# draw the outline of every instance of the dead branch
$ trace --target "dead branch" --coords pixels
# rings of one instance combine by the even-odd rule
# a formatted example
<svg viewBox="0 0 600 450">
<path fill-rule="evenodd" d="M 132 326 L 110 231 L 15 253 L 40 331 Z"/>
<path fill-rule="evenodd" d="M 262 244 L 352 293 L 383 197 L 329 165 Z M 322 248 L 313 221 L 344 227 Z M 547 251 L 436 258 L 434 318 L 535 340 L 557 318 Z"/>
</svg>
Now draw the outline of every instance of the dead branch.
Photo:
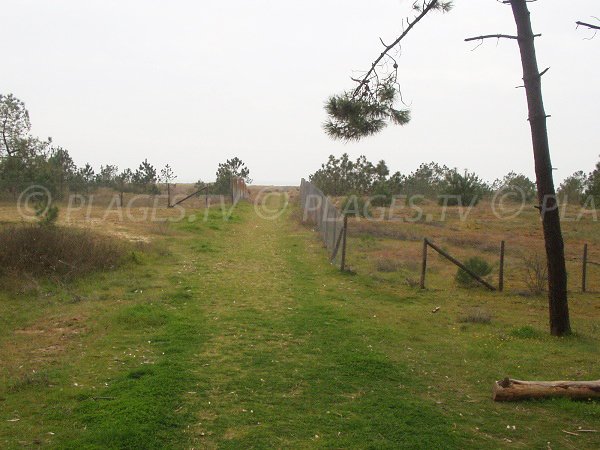
<svg viewBox="0 0 600 450">
<path fill-rule="evenodd" d="M 488 39 L 506 39 L 519 40 L 518 36 L 502 34 L 493 34 L 489 35 L 485 35 L 468 38 L 465 39 L 465 42 Z M 534 37 L 541 37 L 541 34 L 535 34 Z"/>
<path fill-rule="evenodd" d="M 600 26 L 587 23 L 581 21 L 577 21 L 576 24 L 578 26 L 583 26 L 593 30 L 600 30 Z"/>
</svg>

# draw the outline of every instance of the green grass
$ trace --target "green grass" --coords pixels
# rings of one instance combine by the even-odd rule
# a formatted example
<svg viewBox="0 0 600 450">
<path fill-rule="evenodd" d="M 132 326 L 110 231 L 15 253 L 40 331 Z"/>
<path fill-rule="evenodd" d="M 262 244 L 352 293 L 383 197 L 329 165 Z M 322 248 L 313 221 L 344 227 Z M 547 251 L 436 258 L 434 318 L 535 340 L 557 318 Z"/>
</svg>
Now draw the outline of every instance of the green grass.
<svg viewBox="0 0 600 450">
<path fill-rule="evenodd" d="M 421 291 L 359 269 L 356 275 L 342 274 L 327 262 L 326 254 L 316 235 L 285 216 L 275 221 L 260 220 L 249 205 L 242 204 L 229 221 L 222 221 L 218 210 L 173 225 L 171 234 L 154 238 L 169 251 L 139 254 L 119 271 L 100 273 L 64 286 L 45 284 L 27 295 L 0 294 L 0 448 L 42 445 L 52 448 L 461 448 L 549 448 L 597 448 L 599 433 L 566 434 L 561 430 L 598 429 L 600 406 L 597 402 L 544 401 L 501 404 L 490 401 L 493 381 L 509 376 L 524 379 L 596 379 L 600 344 L 597 298 L 579 295 L 572 304 L 574 336 L 557 340 L 546 333 L 547 308 L 543 299 L 459 289 Z M 490 312 L 491 323 L 463 323 L 462 318 L 478 308 Z"/>
</svg>

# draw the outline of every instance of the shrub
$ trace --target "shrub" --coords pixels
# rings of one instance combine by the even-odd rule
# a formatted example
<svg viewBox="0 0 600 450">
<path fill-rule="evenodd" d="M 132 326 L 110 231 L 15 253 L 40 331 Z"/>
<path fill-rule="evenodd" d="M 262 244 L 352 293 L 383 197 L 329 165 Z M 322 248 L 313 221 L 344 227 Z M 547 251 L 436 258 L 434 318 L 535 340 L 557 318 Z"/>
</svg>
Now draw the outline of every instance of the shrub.
<svg viewBox="0 0 600 450">
<path fill-rule="evenodd" d="M 546 290 L 547 282 L 547 265 L 545 259 L 536 253 L 530 256 L 523 257 L 524 277 L 524 281 L 530 292 L 535 295 L 539 295 Z"/>
<path fill-rule="evenodd" d="M 487 310 L 480 308 L 475 308 L 459 319 L 459 323 L 472 323 L 487 324 L 491 323 L 491 314 Z"/>
<path fill-rule="evenodd" d="M 388 207 L 392 204 L 393 197 L 391 189 L 388 183 L 382 181 L 375 184 L 372 194 L 371 205 L 377 207 Z"/>
<path fill-rule="evenodd" d="M 0 231 L 0 275 L 14 274 L 19 275 L 26 274 L 39 277 L 48 277 L 60 280 L 67 280 L 93 271 L 110 269 L 122 262 L 126 249 L 121 242 L 113 238 L 74 228 L 55 226 L 37 226 L 28 225 L 22 226 L 8 227 Z"/>
<path fill-rule="evenodd" d="M 399 263 L 396 261 L 390 258 L 381 258 L 376 261 L 376 267 L 377 271 L 382 272 L 395 272 L 397 271 L 399 267 Z"/>
<path fill-rule="evenodd" d="M 490 274 L 493 268 L 483 259 L 479 257 L 470 257 L 464 264 L 467 268 L 480 277 L 484 277 Z M 478 283 L 467 272 L 460 268 L 459 268 L 456 274 L 455 279 L 458 284 L 463 287 L 471 287 L 476 285 Z"/>
<path fill-rule="evenodd" d="M 542 333 L 530 326 L 524 326 L 512 329 L 510 334 L 514 337 L 526 339 L 533 339 L 543 337 Z"/>
</svg>

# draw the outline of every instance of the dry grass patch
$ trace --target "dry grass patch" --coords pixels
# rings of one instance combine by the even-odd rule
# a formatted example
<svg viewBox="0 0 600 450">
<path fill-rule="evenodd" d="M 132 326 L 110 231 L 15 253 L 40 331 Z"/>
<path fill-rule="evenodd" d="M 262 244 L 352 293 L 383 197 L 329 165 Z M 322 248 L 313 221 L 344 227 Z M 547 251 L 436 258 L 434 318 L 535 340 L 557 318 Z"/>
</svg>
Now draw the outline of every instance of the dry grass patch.
<svg viewBox="0 0 600 450">
<path fill-rule="evenodd" d="M 393 259 L 389 258 L 381 258 L 377 260 L 376 261 L 376 267 L 377 271 L 382 272 L 396 272 L 399 268 L 399 262 Z"/>
<path fill-rule="evenodd" d="M 126 252 L 126 246 L 119 240 L 88 231 L 75 228 L 52 226 L 21 225 L 6 227 L 0 231 L 0 275 L 21 278 L 25 275 L 36 277 L 46 277 L 61 281 L 69 280 L 94 271 L 112 269 L 121 263 Z"/>
<path fill-rule="evenodd" d="M 466 314 L 459 318 L 459 322 L 463 323 L 490 324 L 492 318 L 491 313 L 487 310 L 483 308 L 474 308 L 466 313 Z"/>
</svg>

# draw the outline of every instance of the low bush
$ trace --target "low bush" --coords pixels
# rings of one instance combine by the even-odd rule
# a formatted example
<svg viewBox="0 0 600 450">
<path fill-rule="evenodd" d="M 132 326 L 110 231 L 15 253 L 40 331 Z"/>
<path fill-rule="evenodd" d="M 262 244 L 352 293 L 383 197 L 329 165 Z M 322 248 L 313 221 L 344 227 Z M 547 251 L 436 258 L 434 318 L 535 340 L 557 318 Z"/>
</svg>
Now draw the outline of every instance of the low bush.
<svg viewBox="0 0 600 450">
<path fill-rule="evenodd" d="M 544 335 L 539 331 L 530 326 L 523 326 L 518 328 L 511 330 L 510 334 L 514 337 L 525 339 L 531 339 L 540 338 Z"/>
<path fill-rule="evenodd" d="M 463 316 L 459 318 L 459 323 L 468 323 L 487 324 L 491 323 L 491 314 L 486 309 L 480 308 L 475 308 Z"/>
<path fill-rule="evenodd" d="M 532 295 L 540 295 L 546 290 L 548 281 L 547 272 L 547 266 L 545 258 L 534 252 L 532 255 L 524 256 L 522 260 L 524 281 L 529 290 Z"/>
<path fill-rule="evenodd" d="M 467 268 L 480 277 L 484 277 L 490 274 L 493 268 L 483 259 L 479 257 L 470 257 L 464 264 Z M 467 272 L 460 268 L 459 268 L 456 274 L 455 280 L 459 286 L 466 287 L 472 287 L 477 285 L 477 281 L 470 276 Z"/>
<path fill-rule="evenodd" d="M 393 196 L 391 188 L 389 184 L 385 182 L 379 182 L 375 184 L 375 185 L 371 193 L 371 200 L 370 204 L 375 207 L 390 207 L 393 200 Z"/>
<path fill-rule="evenodd" d="M 0 275 L 27 275 L 37 277 L 46 277 L 58 280 L 68 280 L 93 271 L 112 269 L 122 262 L 127 249 L 122 242 L 114 238 L 75 228 L 54 226 L 25 225 L 6 227 L 0 230 Z"/>
<path fill-rule="evenodd" d="M 377 271 L 382 272 L 386 272 L 388 273 L 395 272 L 399 269 L 399 265 L 398 261 L 395 260 L 390 258 L 379 258 L 376 262 L 376 267 Z"/>
</svg>

